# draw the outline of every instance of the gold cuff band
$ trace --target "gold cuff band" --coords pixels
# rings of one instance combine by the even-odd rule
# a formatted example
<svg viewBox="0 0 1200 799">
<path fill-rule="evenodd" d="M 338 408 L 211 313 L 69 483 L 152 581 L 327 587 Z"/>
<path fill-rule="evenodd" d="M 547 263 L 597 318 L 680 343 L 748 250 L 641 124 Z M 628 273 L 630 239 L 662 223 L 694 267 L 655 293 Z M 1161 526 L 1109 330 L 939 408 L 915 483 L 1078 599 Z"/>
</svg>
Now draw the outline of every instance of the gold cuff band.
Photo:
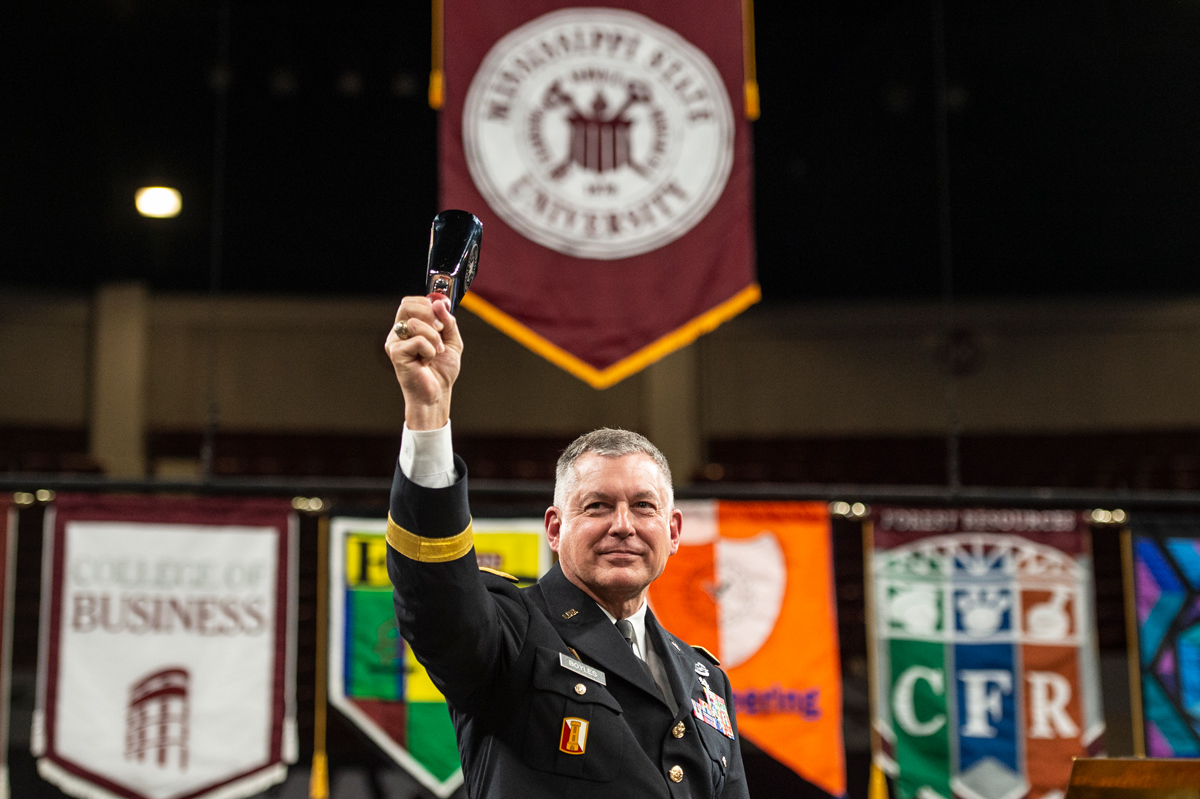
<svg viewBox="0 0 1200 799">
<path fill-rule="evenodd" d="M 411 560 L 427 563 L 441 563 L 456 560 L 467 554 L 473 548 L 473 532 L 470 522 L 463 532 L 448 538 L 435 538 L 419 536 L 406 530 L 395 523 L 389 513 L 386 537 L 388 544 L 402 555 Z"/>
</svg>

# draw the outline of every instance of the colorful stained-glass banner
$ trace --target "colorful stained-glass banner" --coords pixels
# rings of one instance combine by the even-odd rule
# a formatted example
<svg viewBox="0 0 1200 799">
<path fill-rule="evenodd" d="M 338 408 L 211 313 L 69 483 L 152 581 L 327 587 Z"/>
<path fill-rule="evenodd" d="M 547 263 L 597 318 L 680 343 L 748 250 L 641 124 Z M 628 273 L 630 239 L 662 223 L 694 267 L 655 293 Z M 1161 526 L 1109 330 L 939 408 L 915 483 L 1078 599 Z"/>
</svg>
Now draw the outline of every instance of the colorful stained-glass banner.
<svg viewBox="0 0 1200 799">
<path fill-rule="evenodd" d="M 867 581 L 872 592 L 874 680 L 872 702 L 875 763 L 893 779 L 899 799 L 1061 799 L 1069 779 L 1072 757 L 1098 753 L 1104 728 L 1096 644 L 1089 530 L 1085 515 L 1071 510 L 879 508 L 872 519 L 873 546 Z"/>
<path fill-rule="evenodd" d="M 435 795 L 445 797 L 454 792 L 463 781 L 456 740 L 446 701 L 398 632 L 387 565 L 386 518 L 333 517 L 330 526 L 330 611 L 328 700 L 385 753 Z M 526 583 L 535 581 L 551 566 L 541 519 L 474 519 L 472 523 L 478 565 L 512 574 Z"/>
<path fill-rule="evenodd" d="M 1130 643 L 1139 671 L 1141 718 L 1134 721 L 1140 725 L 1146 755 L 1153 757 L 1200 757 L 1200 517 L 1137 514 L 1132 517 L 1130 547 L 1137 635 Z"/>
</svg>

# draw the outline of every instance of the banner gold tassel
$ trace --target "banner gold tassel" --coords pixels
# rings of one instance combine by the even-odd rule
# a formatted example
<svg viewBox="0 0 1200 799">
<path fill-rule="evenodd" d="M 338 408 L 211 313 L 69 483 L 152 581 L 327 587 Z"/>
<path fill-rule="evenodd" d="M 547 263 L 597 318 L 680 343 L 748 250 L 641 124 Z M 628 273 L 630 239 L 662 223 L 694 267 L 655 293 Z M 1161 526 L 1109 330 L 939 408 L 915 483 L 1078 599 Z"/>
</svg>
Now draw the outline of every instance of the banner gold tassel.
<svg viewBox="0 0 1200 799">
<path fill-rule="evenodd" d="M 759 88 L 756 77 L 756 61 L 753 0 L 743 0 L 742 6 L 743 16 L 744 93 L 745 115 L 748 120 L 755 121 L 760 118 L 760 103 Z"/>
<path fill-rule="evenodd" d="M 443 9 L 442 0 L 432 0 L 432 61 L 428 93 L 428 101 L 431 108 L 439 111 L 444 102 L 445 89 L 444 85 L 443 52 Z"/>
<path fill-rule="evenodd" d="M 326 748 L 327 680 L 328 627 L 329 553 L 329 518 L 323 514 L 318 521 L 316 620 L 316 646 L 314 702 L 314 751 L 310 776 L 309 799 L 329 799 L 329 780 Z"/>
<path fill-rule="evenodd" d="M 888 799 L 888 793 L 886 777 L 882 770 L 877 765 L 872 764 L 871 769 L 868 793 L 868 799 Z"/>
<path fill-rule="evenodd" d="M 318 751 L 314 753 L 311 769 L 309 795 L 310 799 L 329 799 L 329 787 L 327 757 L 325 751 Z"/>
</svg>

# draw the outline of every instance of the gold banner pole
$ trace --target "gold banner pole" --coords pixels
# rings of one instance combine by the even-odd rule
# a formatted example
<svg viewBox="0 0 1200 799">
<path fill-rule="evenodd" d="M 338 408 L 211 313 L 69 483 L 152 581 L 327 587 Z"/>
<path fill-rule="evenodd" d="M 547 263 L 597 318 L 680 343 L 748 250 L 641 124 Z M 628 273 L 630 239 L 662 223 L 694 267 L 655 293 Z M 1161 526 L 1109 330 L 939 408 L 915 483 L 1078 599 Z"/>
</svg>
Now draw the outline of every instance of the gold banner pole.
<svg viewBox="0 0 1200 799">
<path fill-rule="evenodd" d="M 876 635 L 874 570 L 873 565 L 873 521 L 867 520 L 862 523 L 862 538 L 864 573 L 864 619 L 866 631 L 866 644 L 869 706 L 868 723 L 872 759 L 868 789 L 868 799 L 889 799 L 886 776 L 875 760 L 876 754 L 882 750 L 878 732 L 875 727 L 875 707 L 878 690 L 877 664 L 875 655 Z"/>
<path fill-rule="evenodd" d="M 428 101 L 431 108 L 438 111 L 444 102 L 443 37 L 443 0 L 432 0 L 432 33 L 431 68 L 428 92 Z"/>
<path fill-rule="evenodd" d="M 1137 757 L 1145 757 L 1145 746 L 1141 689 L 1141 677 L 1134 570 L 1131 533 L 1129 528 L 1122 528 L 1121 533 L 1122 572 L 1127 641 L 1127 653 L 1134 752 Z"/>
<path fill-rule="evenodd" d="M 314 751 L 310 778 L 309 799 L 329 799 L 329 779 L 326 746 L 327 697 L 328 609 L 329 517 L 323 514 L 318 520 L 317 583 L 316 602 L 316 641 L 314 707 Z"/>
<path fill-rule="evenodd" d="M 744 75 L 744 97 L 745 115 L 748 120 L 755 121 L 760 117 L 760 102 L 759 89 L 756 77 L 756 62 L 753 0 L 743 0 L 742 4 Z"/>
</svg>

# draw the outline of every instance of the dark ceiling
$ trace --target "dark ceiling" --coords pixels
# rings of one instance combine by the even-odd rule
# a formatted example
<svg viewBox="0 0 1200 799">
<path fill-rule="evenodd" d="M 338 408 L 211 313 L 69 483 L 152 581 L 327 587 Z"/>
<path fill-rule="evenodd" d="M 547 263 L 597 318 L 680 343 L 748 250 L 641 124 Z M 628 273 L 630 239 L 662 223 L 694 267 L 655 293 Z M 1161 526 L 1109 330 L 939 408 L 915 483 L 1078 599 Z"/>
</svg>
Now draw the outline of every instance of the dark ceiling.
<svg viewBox="0 0 1200 799">
<path fill-rule="evenodd" d="M 1180 294 L 1200 291 L 1200 2 L 945 2 L 949 161 L 954 291 L 959 296 Z M 7 5 L 0 41 L 6 88 L 0 185 L 3 202 L 0 283 L 83 291 L 105 280 L 140 278 L 160 289 L 205 291 L 210 281 L 219 0 L 47 0 Z M 435 114 L 424 101 L 429 59 L 429 3 L 409 1 L 284 2 L 232 2 L 225 205 L 219 287 L 229 291 L 359 294 L 393 293 L 402 288 L 396 265 L 422 258 L 436 201 Z M 763 117 L 754 125 L 760 281 L 767 301 L 937 296 L 941 287 L 934 97 L 934 2 L 843 0 L 833 3 L 758 0 L 756 7 Z M 184 213 L 175 220 L 143 220 L 132 209 L 133 190 L 152 181 L 176 185 L 184 193 Z"/>
</svg>

